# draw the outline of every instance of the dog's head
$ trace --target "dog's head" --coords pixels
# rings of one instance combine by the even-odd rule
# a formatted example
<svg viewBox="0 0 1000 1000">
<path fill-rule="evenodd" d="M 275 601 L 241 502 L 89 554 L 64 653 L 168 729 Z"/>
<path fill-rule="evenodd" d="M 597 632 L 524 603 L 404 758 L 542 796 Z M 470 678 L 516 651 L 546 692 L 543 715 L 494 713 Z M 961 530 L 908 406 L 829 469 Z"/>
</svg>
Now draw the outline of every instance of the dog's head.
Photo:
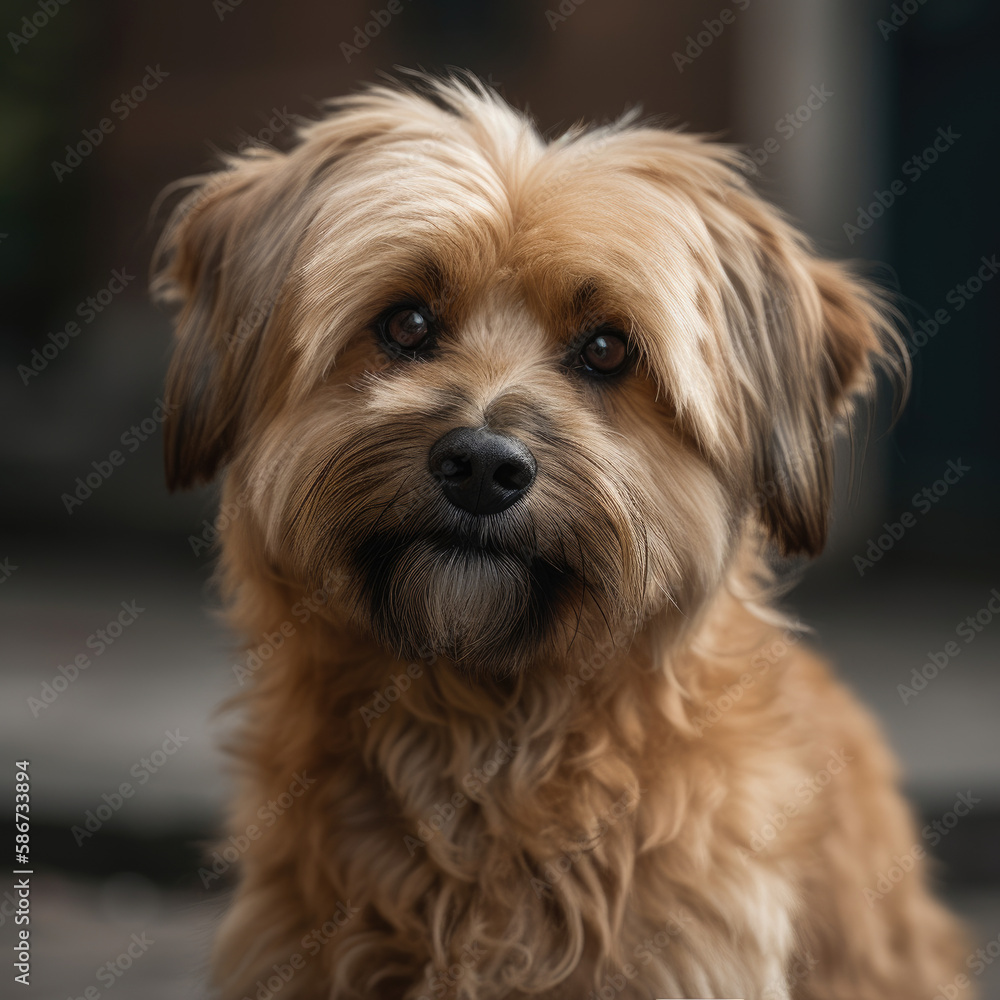
<svg viewBox="0 0 1000 1000">
<path fill-rule="evenodd" d="M 820 552 L 827 531 L 834 429 L 848 414 L 852 398 L 872 392 L 874 363 L 885 358 L 894 336 L 877 295 L 838 264 L 819 259 L 779 214 L 752 193 L 735 153 L 696 137 L 625 122 L 544 142 L 528 121 L 472 82 L 425 83 L 425 94 L 382 87 L 336 103 L 326 119 L 303 125 L 292 151 L 250 150 L 201 183 L 176 210 L 161 242 L 156 287 L 180 302 L 176 351 L 168 377 L 167 474 L 172 488 L 208 481 L 225 465 L 249 502 L 243 530 L 274 568 L 307 588 L 336 570 L 348 581 L 331 599 L 330 614 L 348 615 L 395 653 L 433 650 L 469 668 L 498 674 L 545 658 L 563 660 L 575 643 L 632 631 L 653 615 L 690 617 L 720 581 L 741 537 L 759 524 L 784 554 Z"/>
</svg>

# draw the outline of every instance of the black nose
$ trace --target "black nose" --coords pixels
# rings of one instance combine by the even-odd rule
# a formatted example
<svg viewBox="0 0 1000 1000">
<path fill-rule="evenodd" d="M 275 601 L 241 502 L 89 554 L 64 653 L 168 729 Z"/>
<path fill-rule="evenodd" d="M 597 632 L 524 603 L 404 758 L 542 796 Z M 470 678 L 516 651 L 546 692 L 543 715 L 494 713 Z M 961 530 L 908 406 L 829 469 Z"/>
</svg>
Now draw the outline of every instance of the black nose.
<svg viewBox="0 0 1000 1000">
<path fill-rule="evenodd" d="M 429 468 L 449 500 L 458 507 L 476 515 L 495 514 L 508 509 L 529 489 L 536 475 L 536 462 L 530 450 L 518 439 L 483 428 L 462 427 L 449 431 L 432 446 L 429 455 Z"/>
</svg>

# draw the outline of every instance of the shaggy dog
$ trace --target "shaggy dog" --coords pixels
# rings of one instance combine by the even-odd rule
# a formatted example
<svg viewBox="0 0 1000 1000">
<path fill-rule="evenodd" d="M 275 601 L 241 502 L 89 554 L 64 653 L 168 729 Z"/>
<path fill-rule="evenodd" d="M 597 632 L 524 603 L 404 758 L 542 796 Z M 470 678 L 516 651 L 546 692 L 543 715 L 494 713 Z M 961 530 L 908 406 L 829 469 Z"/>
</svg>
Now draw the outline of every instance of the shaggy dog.
<svg viewBox="0 0 1000 1000">
<path fill-rule="evenodd" d="M 878 366 L 906 375 L 885 303 L 843 265 L 820 258 L 782 216 L 752 193 L 738 154 L 694 136 L 626 121 L 543 140 L 529 121 L 471 78 L 378 87 L 332 104 L 327 118 L 303 124 L 291 151 L 251 148 L 196 184 L 173 213 L 157 253 L 155 288 L 179 306 L 165 437 L 168 484 L 186 488 L 224 473 L 220 576 L 232 624 L 249 640 L 237 672 L 248 690 L 237 751 L 243 782 L 229 830 L 242 875 L 213 957 L 219 996 L 302 998 L 755 998 L 926 1000 L 960 968 L 962 938 L 925 886 L 923 852 L 877 726 L 767 603 L 770 555 L 818 554 L 827 533 L 834 439 L 857 399 L 872 396 Z"/>
</svg>

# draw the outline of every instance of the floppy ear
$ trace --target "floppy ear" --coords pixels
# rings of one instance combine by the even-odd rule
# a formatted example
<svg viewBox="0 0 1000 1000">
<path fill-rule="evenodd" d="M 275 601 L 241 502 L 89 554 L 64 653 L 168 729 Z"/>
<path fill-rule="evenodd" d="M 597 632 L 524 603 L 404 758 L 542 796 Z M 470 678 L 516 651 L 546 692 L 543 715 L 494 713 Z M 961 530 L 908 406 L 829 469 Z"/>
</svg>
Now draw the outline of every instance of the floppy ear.
<svg viewBox="0 0 1000 1000">
<path fill-rule="evenodd" d="M 836 437 L 849 421 L 857 401 L 875 396 L 877 369 L 883 368 L 905 388 L 908 371 L 906 356 L 892 322 L 892 310 L 877 289 L 851 274 L 846 265 L 816 257 L 808 243 L 771 209 L 762 208 L 755 225 L 761 242 L 758 256 L 764 300 L 764 327 L 756 352 L 757 376 L 766 405 L 755 421 L 754 490 L 763 500 L 760 516 L 781 553 L 818 555 L 825 545 L 833 490 L 833 457 Z"/>
<path fill-rule="evenodd" d="M 181 303 L 176 322 L 176 347 L 167 377 L 166 400 L 170 409 L 165 425 L 165 458 L 168 486 L 174 490 L 209 481 L 228 459 L 253 416 L 274 398 L 274 390 L 291 367 L 288 355 L 295 346 L 278 342 L 279 312 L 294 306 L 286 292 L 294 262 L 324 197 L 329 196 L 331 172 L 340 170 L 344 160 L 370 142 L 382 140 L 401 130 L 401 115 L 413 116 L 430 106 L 414 97 L 408 99 L 385 88 L 373 88 L 366 94 L 328 103 L 334 114 L 316 121 L 299 121 L 296 136 L 298 143 L 287 153 L 255 146 L 228 160 L 229 169 L 180 183 L 194 189 L 175 209 L 156 248 L 153 265 L 153 293 L 161 300 Z"/>
<path fill-rule="evenodd" d="M 175 209 L 161 237 L 154 256 L 152 288 L 157 299 L 181 304 L 175 323 L 176 345 L 167 376 L 165 400 L 168 414 L 164 428 L 166 478 L 169 489 L 187 488 L 210 480 L 231 455 L 239 435 L 271 394 L 279 366 L 261 364 L 270 318 L 278 310 L 298 243 L 308 226 L 308 215 L 314 208 L 304 195 L 313 177 L 303 177 L 290 155 L 256 147 L 231 160 L 228 170 L 193 179 L 194 189 Z"/>
<path fill-rule="evenodd" d="M 256 159 L 239 161 L 234 169 L 195 179 L 197 186 L 175 209 L 159 241 L 154 258 L 153 293 L 161 300 L 181 303 L 176 320 L 176 344 L 166 380 L 165 463 L 169 489 L 187 488 L 210 480 L 229 455 L 252 398 L 256 379 L 254 362 L 262 329 L 274 307 L 288 263 L 278 209 L 281 199 L 270 196 L 268 180 L 281 154 L 260 152 Z"/>
<path fill-rule="evenodd" d="M 640 128 L 622 131 L 607 148 L 619 151 L 623 172 L 655 183 L 656 198 L 649 199 L 651 225 L 659 221 L 668 237 L 665 264 L 646 279 L 658 283 L 668 273 L 663 292 L 672 310 L 673 332 L 655 345 L 652 367 L 668 392 L 674 392 L 678 418 L 713 462 L 747 517 L 758 518 L 781 553 L 817 555 L 825 545 L 833 488 L 833 457 L 836 434 L 849 421 L 855 402 L 875 394 L 877 368 L 885 368 L 905 390 L 909 361 L 893 323 L 896 314 L 881 293 L 841 263 L 822 259 L 806 239 L 783 215 L 754 192 L 746 176 L 754 167 L 735 150 L 708 138 L 675 131 Z M 675 266 L 677 255 L 690 264 L 691 274 Z M 652 314 L 646 324 L 654 330 L 660 320 Z"/>
</svg>

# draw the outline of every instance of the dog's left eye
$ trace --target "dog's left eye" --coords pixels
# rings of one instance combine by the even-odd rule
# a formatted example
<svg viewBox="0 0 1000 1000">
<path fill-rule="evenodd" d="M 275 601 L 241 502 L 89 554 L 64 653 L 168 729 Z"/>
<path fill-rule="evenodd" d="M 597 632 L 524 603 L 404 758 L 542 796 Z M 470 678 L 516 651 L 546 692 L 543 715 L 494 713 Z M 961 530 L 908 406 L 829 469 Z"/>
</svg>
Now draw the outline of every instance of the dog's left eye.
<svg viewBox="0 0 1000 1000">
<path fill-rule="evenodd" d="M 384 337 L 391 346 L 397 347 L 408 353 L 415 351 L 427 342 L 431 329 L 431 321 L 423 311 L 410 305 L 390 312 L 381 323 L 381 329 Z"/>
<path fill-rule="evenodd" d="M 580 363 L 590 373 L 601 375 L 612 375 L 624 370 L 629 361 L 629 351 L 624 337 L 612 331 L 604 331 L 597 332 L 584 345 L 579 356 Z"/>
</svg>

